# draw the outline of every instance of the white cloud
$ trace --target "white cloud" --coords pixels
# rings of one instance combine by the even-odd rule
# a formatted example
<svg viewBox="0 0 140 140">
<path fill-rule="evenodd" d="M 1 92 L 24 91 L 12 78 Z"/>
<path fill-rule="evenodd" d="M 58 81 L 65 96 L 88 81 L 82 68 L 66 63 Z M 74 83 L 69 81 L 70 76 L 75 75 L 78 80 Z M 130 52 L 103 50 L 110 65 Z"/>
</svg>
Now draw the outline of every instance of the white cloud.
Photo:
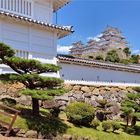
<svg viewBox="0 0 140 140">
<path fill-rule="evenodd" d="M 136 49 L 137 50 L 133 50 L 132 53 L 135 54 L 140 54 L 140 50 Z"/>
<path fill-rule="evenodd" d="M 88 42 L 89 40 L 93 40 L 95 38 L 93 37 L 87 37 Z"/>
<path fill-rule="evenodd" d="M 69 46 L 57 45 L 57 53 L 62 54 L 68 54 L 70 49 L 73 47 L 71 46 Z"/>
<path fill-rule="evenodd" d="M 101 35 L 103 34 L 100 34 L 94 37 L 87 37 L 88 42 L 90 40 L 100 41 L 99 37 L 103 36 Z"/>
</svg>

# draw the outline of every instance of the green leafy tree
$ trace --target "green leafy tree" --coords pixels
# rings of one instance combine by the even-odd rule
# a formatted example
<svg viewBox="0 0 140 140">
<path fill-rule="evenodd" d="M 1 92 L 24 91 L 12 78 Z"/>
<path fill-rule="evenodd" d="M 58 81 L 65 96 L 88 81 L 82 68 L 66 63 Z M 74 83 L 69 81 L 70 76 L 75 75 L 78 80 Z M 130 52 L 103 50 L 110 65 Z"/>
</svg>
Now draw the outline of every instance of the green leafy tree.
<svg viewBox="0 0 140 140">
<path fill-rule="evenodd" d="M 98 60 L 104 60 L 103 56 L 102 55 L 98 55 L 98 57 L 97 55 L 95 59 Z"/>
<path fill-rule="evenodd" d="M 140 56 L 138 55 L 132 55 L 130 59 L 130 62 L 136 64 L 140 63 L 139 62 Z"/>
<path fill-rule="evenodd" d="M 126 55 L 127 57 L 130 56 L 131 52 L 130 48 L 128 47 L 127 47 L 123 49 L 123 51 Z"/>
<path fill-rule="evenodd" d="M 121 107 L 122 107 L 121 110 L 123 111 L 123 115 L 125 116 L 127 124 L 125 125 L 128 126 L 129 122 L 130 119 L 131 121 L 131 126 L 135 126 L 137 119 L 140 118 L 140 101 L 139 103 L 140 99 L 140 94 L 135 94 L 129 93 L 131 94 L 127 94 L 127 98 L 122 102 Z"/>
<path fill-rule="evenodd" d="M 64 93 L 64 90 L 60 88 L 62 83 L 63 83 L 63 80 L 59 79 L 60 78 L 46 77 L 45 77 L 40 74 L 50 72 L 48 73 L 54 72 L 56 73 L 60 68 L 61 67 L 51 64 L 43 64 L 39 61 L 31 59 L 26 59 L 20 58 L 15 56 L 15 51 L 9 46 L 5 44 L 1 43 L 0 44 L 0 63 L 3 64 L 7 65 L 15 72 L 11 74 L 4 74 L 0 75 L 0 77 L 2 80 L 14 82 L 18 82 L 23 83 L 26 87 L 26 89 L 21 92 L 26 95 L 30 95 L 32 98 L 32 108 L 34 117 L 39 115 L 39 100 L 43 100 L 52 99 L 54 95 L 55 96 L 60 95 Z"/>
<path fill-rule="evenodd" d="M 108 52 L 106 56 L 105 61 L 116 62 L 120 62 L 120 59 L 118 54 L 116 50 L 112 50 Z"/>
</svg>

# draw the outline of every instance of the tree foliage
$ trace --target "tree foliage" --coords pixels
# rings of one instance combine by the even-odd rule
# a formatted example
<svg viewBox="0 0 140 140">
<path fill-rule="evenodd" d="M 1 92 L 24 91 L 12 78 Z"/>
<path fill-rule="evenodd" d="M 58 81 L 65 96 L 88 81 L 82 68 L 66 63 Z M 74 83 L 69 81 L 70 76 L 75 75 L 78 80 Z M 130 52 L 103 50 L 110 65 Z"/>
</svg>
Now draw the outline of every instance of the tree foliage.
<svg viewBox="0 0 140 140">
<path fill-rule="evenodd" d="M 108 52 L 106 57 L 105 60 L 105 61 L 116 62 L 120 62 L 120 59 L 118 54 L 116 50 L 112 50 Z"/>
<path fill-rule="evenodd" d="M 103 56 L 102 55 L 98 55 L 98 57 L 97 55 L 95 59 L 98 60 L 104 60 Z"/>
<path fill-rule="evenodd" d="M 99 104 L 98 105 L 96 109 L 96 116 L 100 121 L 107 120 L 107 116 L 113 113 L 107 109 L 113 105 L 106 100 L 102 99 L 101 100 L 97 100 L 95 101 Z"/>
<path fill-rule="evenodd" d="M 140 63 L 139 62 L 140 56 L 138 55 L 131 55 L 130 62 L 136 64 Z"/>
<path fill-rule="evenodd" d="M 131 51 L 129 47 L 127 47 L 123 49 L 123 52 L 127 55 L 125 56 L 129 56 L 131 53 Z"/>
<path fill-rule="evenodd" d="M 94 108 L 90 105 L 86 103 L 80 102 L 73 102 L 75 103 L 71 103 L 68 107 L 67 105 L 66 112 L 66 114 L 69 120 L 75 124 L 82 125 L 87 126 L 85 125 L 89 125 L 94 118 L 95 116 Z"/>
<path fill-rule="evenodd" d="M 137 119 L 140 118 L 140 94 L 136 93 L 138 94 L 134 94 L 130 93 L 131 94 L 127 94 L 127 98 L 123 101 L 121 105 L 121 109 L 123 113 L 124 117 L 125 116 L 127 124 L 125 125 L 128 126 L 130 120 L 131 124 L 131 126 L 135 126 Z"/>
<path fill-rule="evenodd" d="M 43 100 L 46 99 L 52 99 L 54 95 L 55 96 L 60 95 L 64 93 L 64 91 L 65 90 L 61 89 L 61 85 L 63 82 L 63 80 L 58 78 L 50 77 L 45 77 L 40 74 L 47 73 L 56 73 L 60 68 L 61 67 L 51 64 L 42 64 L 40 61 L 32 59 L 26 59 L 18 57 L 15 56 L 15 51 L 9 46 L 5 44 L 1 43 L 0 44 L 0 61 L 1 63 L 9 66 L 13 71 L 13 73 L 7 74 L 2 74 L 0 75 L 0 79 L 7 81 L 14 82 L 18 82 L 23 83 L 26 87 L 27 89 L 21 92 L 24 93 L 26 95 L 30 95 L 32 98 L 33 114 L 35 115 L 39 115 L 39 99 Z"/>
</svg>

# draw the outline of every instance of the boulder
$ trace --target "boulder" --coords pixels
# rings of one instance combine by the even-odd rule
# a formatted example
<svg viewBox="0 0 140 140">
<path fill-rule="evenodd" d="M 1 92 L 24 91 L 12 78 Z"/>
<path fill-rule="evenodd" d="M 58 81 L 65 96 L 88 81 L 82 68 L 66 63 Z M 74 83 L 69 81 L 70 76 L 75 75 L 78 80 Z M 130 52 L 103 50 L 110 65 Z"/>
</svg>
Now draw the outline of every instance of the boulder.
<svg viewBox="0 0 140 140">
<path fill-rule="evenodd" d="M 26 132 L 24 129 L 20 129 L 20 131 L 15 135 L 18 137 L 27 137 L 25 136 Z"/>
<path fill-rule="evenodd" d="M 63 136 L 63 140 L 72 140 L 73 139 L 71 135 L 66 134 L 64 135 Z"/>
<path fill-rule="evenodd" d="M 99 93 L 99 89 L 96 88 L 91 92 L 95 95 L 99 95 L 100 91 Z"/>
<path fill-rule="evenodd" d="M 37 131 L 32 130 L 28 130 L 30 131 L 27 131 L 25 135 L 27 139 L 28 138 L 38 138 L 38 134 Z"/>
<path fill-rule="evenodd" d="M 7 90 L 6 86 L 3 85 L 5 84 L 0 83 L 0 95 L 7 92 Z"/>
<path fill-rule="evenodd" d="M 73 88 L 74 87 L 70 84 L 66 84 L 65 83 L 64 88 L 68 90 L 72 90 Z"/>
<path fill-rule="evenodd" d="M 31 96 L 22 95 L 22 96 L 17 99 L 17 102 L 20 104 L 29 106 L 33 103 L 32 102 Z"/>
<path fill-rule="evenodd" d="M 81 92 L 82 90 L 84 93 L 88 93 L 91 92 L 90 88 L 86 86 L 84 86 L 81 88 Z"/>
<path fill-rule="evenodd" d="M 81 87 L 77 85 L 75 86 L 74 86 L 72 90 L 74 91 L 78 91 L 82 88 Z"/>
<path fill-rule="evenodd" d="M 90 87 L 89 87 L 91 91 L 91 92 L 96 88 L 92 86 Z"/>
<path fill-rule="evenodd" d="M 66 101 L 68 102 L 69 100 L 68 93 L 65 94 L 61 96 L 56 96 L 55 99 L 57 101 L 61 101 L 59 100 Z"/>
<path fill-rule="evenodd" d="M 121 86 L 117 87 L 122 90 L 126 90 L 127 87 Z"/>
<path fill-rule="evenodd" d="M 91 98 L 92 94 L 91 91 L 90 93 L 86 93 L 85 92 L 84 97 L 89 98 Z"/>
</svg>

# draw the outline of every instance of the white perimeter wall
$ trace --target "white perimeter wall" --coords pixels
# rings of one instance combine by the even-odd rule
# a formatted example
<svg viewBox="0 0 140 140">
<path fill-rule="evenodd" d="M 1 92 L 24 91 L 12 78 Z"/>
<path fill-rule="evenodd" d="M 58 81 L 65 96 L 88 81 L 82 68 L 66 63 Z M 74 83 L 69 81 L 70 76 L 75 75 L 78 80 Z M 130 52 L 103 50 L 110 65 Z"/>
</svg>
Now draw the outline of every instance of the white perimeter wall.
<svg viewBox="0 0 140 140">
<path fill-rule="evenodd" d="M 136 73 L 132 73 L 120 71 L 111 70 L 98 68 L 85 66 L 71 64 L 59 63 L 59 64 L 62 68 L 60 72 L 60 77 L 64 79 L 65 80 L 79 80 L 92 81 L 96 81 L 101 80 L 99 81 L 116 82 L 122 82 L 135 83 L 140 83 L 140 74 Z"/>
</svg>

